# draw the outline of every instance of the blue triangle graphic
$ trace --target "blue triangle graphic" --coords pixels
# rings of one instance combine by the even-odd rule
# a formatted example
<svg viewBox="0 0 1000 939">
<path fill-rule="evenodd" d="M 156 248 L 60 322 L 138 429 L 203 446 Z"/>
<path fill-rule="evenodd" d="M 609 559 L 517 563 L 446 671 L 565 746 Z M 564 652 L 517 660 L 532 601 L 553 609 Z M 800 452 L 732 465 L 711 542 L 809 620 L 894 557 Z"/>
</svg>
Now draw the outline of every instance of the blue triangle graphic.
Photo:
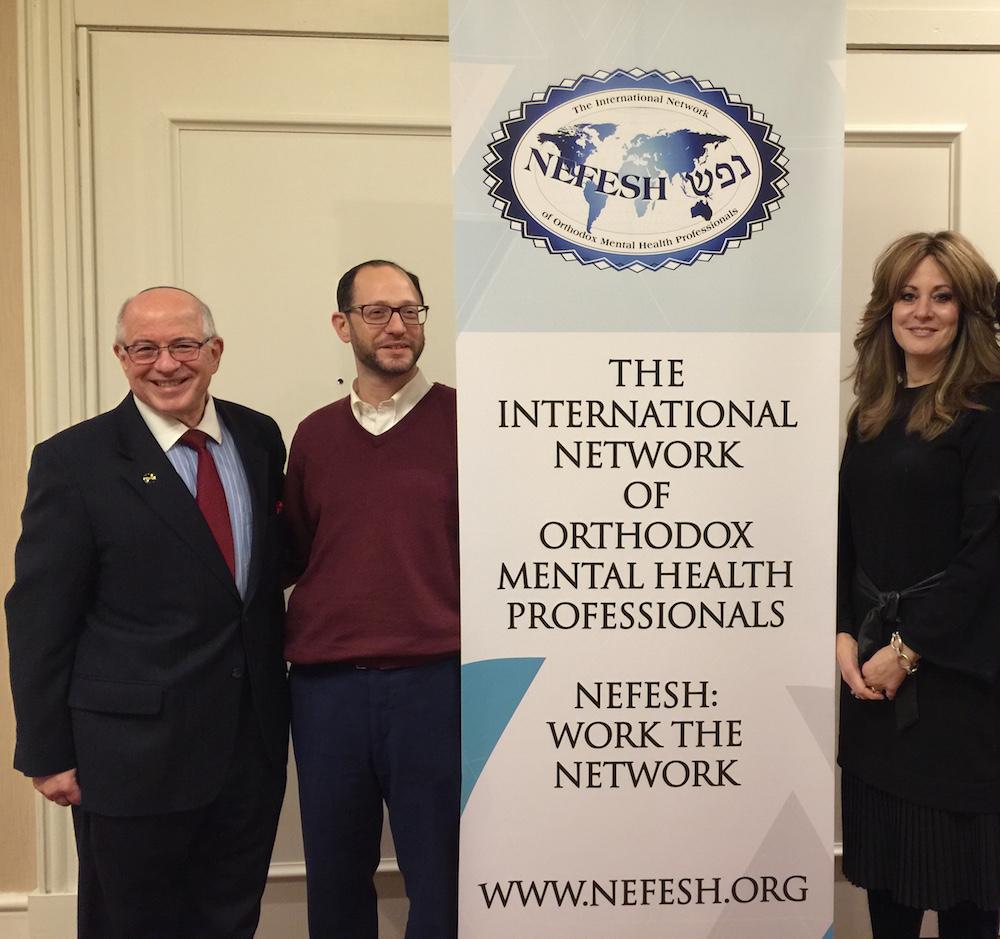
<svg viewBox="0 0 1000 939">
<path fill-rule="evenodd" d="M 506 658 L 478 661 L 463 665 L 461 690 L 462 708 L 462 779 L 461 810 L 463 811 L 480 775 L 502 734 L 544 661 L 544 658 Z"/>
<path fill-rule="evenodd" d="M 833 939 L 834 935 L 834 928 L 832 924 L 831 925 L 826 932 L 823 937 L 823 939 Z"/>
</svg>

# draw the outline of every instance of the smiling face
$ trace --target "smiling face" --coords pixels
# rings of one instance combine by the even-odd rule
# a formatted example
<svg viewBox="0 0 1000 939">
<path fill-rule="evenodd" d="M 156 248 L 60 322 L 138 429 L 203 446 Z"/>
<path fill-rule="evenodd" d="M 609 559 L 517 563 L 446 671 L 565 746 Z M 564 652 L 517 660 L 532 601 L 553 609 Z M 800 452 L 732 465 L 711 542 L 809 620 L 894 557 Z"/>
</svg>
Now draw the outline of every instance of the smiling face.
<svg viewBox="0 0 1000 939">
<path fill-rule="evenodd" d="M 364 322 L 360 310 L 333 313 L 333 324 L 342 341 L 351 343 L 362 383 L 367 379 L 382 386 L 402 387 L 413 375 L 424 346 L 424 329 L 422 325 L 405 325 L 398 314 L 393 314 L 388 322 L 382 325 L 372 325 Z M 412 281 L 405 273 L 390 265 L 374 265 L 361 268 L 357 273 L 353 285 L 352 306 L 381 303 L 396 307 L 409 304 L 420 305 L 422 300 Z"/>
<path fill-rule="evenodd" d="M 121 320 L 119 337 L 114 349 L 134 395 L 162 415 L 175 418 L 190 427 L 196 426 L 203 415 L 211 378 L 218 369 L 223 347 L 222 338 L 216 337 L 203 346 L 197 358 L 188 362 L 177 362 L 164 347 L 153 363 L 140 365 L 131 361 L 124 347 L 141 341 L 163 346 L 180 339 L 204 340 L 205 326 L 196 298 L 182 290 L 162 286 L 142 292 L 130 301 Z"/>
<path fill-rule="evenodd" d="M 932 382 L 942 370 L 957 335 L 960 313 L 954 291 L 947 275 L 935 259 L 929 256 L 923 259 L 905 280 L 892 307 L 891 319 L 894 339 L 903 351 L 907 375 L 907 384 L 911 386 Z"/>
</svg>

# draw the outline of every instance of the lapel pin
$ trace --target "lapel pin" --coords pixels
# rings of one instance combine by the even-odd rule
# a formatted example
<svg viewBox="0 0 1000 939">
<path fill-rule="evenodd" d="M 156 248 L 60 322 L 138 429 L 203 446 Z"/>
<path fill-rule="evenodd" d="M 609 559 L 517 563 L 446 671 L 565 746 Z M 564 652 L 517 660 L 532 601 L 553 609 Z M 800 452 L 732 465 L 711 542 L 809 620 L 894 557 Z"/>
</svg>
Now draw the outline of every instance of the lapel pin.
<svg viewBox="0 0 1000 939">
<path fill-rule="evenodd" d="M 149 484 L 157 480 L 155 473 L 147 473 L 142 476 L 142 479 L 145 484 Z"/>
</svg>

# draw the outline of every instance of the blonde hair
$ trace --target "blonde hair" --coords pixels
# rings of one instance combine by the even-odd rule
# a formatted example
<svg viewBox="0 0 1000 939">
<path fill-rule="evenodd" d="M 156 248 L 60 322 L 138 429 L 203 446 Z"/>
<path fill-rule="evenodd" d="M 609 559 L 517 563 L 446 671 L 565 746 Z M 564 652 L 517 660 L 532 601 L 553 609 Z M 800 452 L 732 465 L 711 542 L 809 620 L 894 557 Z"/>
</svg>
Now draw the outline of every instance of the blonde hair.
<svg viewBox="0 0 1000 939">
<path fill-rule="evenodd" d="M 1000 379 L 1000 359 L 994 305 L 998 279 L 992 268 L 966 238 L 952 230 L 935 233 L 915 233 L 901 237 L 888 246 L 875 262 L 871 296 L 863 313 L 854 343 L 857 356 L 852 374 L 856 401 L 851 413 L 861 439 L 870 439 L 881 433 L 893 414 L 901 388 L 905 386 L 905 369 L 903 353 L 892 333 L 892 308 L 907 280 L 924 259 L 931 257 L 946 274 L 959 309 L 958 331 L 939 376 L 921 391 L 908 417 L 906 430 L 929 441 L 949 428 L 963 409 L 984 409 L 973 397 L 977 387 Z"/>
</svg>

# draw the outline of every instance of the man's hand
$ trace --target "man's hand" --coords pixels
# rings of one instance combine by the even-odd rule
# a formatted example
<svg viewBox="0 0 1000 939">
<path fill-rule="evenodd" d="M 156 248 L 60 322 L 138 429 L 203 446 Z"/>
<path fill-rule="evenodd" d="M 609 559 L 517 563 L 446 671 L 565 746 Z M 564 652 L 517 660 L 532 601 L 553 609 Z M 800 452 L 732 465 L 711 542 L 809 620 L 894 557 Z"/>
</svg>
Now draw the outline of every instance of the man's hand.
<svg viewBox="0 0 1000 939">
<path fill-rule="evenodd" d="M 81 794 L 76 775 L 76 768 L 59 773 L 45 776 L 33 777 L 33 785 L 46 799 L 62 806 L 79 805 L 81 801 Z"/>
</svg>

